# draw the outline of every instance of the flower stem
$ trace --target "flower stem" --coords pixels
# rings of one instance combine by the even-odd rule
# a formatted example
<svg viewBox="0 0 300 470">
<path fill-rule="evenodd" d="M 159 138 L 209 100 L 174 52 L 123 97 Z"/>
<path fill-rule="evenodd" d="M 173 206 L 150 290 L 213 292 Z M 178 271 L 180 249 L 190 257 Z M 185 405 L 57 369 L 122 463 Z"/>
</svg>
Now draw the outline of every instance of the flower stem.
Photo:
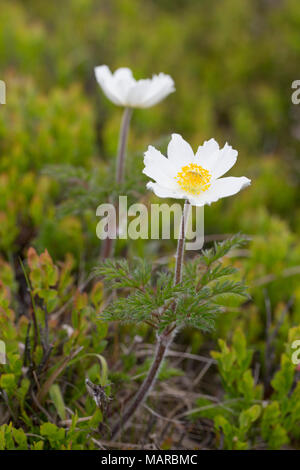
<svg viewBox="0 0 300 470">
<path fill-rule="evenodd" d="M 185 239 L 186 229 L 189 213 L 190 208 L 190 204 L 188 200 L 186 200 L 184 206 L 181 222 L 180 232 L 177 245 L 176 260 L 175 272 L 174 279 L 174 285 L 175 285 L 181 282 L 182 272 L 182 266 L 183 262 L 184 252 Z"/>
<path fill-rule="evenodd" d="M 166 353 L 176 334 L 176 328 L 174 324 L 171 328 L 166 327 L 157 337 L 156 350 L 152 364 L 145 379 L 133 400 L 119 421 L 117 422 L 112 431 L 112 439 L 117 437 L 123 427 L 131 418 L 142 403 L 146 398 L 154 384 Z M 186 227 L 188 218 L 190 205 L 187 200 L 185 203 L 181 221 L 180 233 L 177 246 L 176 262 L 174 278 L 174 284 L 176 285 L 181 281 L 182 273 Z"/>
<path fill-rule="evenodd" d="M 124 180 L 124 175 L 126 152 L 127 141 L 128 139 L 129 127 L 132 114 L 132 108 L 125 108 L 123 114 L 121 124 L 119 137 L 118 152 L 116 166 L 116 173 L 115 178 L 117 186 L 123 185 Z M 107 237 L 104 241 L 101 254 L 101 258 L 104 259 L 112 257 L 114 252 L 115 240 Z M 118 209 L 116 206 L 116 212 Z"/>
<path fill-rule="evenodd" d="M 125 163 L 126 149 L 130 122 L 132 114 L 132 108 L 125 108 L 124 111 L 121 124 L 119 140 L 118 153 L 116 169 L 116 183 L 119 185 L 123 183 L 124 179 L 124 171 Z"/>
</svg>

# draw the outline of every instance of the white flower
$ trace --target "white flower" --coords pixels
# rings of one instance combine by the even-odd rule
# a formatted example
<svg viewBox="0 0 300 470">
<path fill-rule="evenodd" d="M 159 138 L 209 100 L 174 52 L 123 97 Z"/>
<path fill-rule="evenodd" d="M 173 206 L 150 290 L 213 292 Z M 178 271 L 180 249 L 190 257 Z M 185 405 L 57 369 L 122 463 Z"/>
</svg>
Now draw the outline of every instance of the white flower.
<svg viewBox="0 0 300 470">
<path fill-rule="evenodd" d="M 106 65 L 95 67 L 95 72 L 96 78 L 104 93 L 113 103 L 120 106 L 138 108 L 145 108 L 153 106 L 165 98 L 166 96 L 175 91 L 174 82 L 170 76 L 162 73 L 153 76 L 152 79 L 144 79 L 136 81 L 132 75 L 132 71 L 128 68 L 119 68 L 112 74 L 110 70 Z"/>
<path fill-rule="evenodd" d="M 243 188 L 249 185 L 251 182 L 247 177 L 230 177 L 220 178 L 236 163 L 238 152 L 227 144 L 220 150 L 218 143 L 213 139 L 205 141 L 203 145 L 199 146 L 195 155 L 190 145 L 179 134 L 172 134 L 172 138 L 168 146 L 168 159 L 157 150 L 150 145 L 145 153 L 144 161 L 145 167 L 143 171 L 148 177 L 152 178 L 156 182 L 148 182 L 147 188 L 152 189 L 157 196 L 162 197 L 188 199 L 192 205 L 201 206 L 214 202 L 221 198 L 233 195 L 237 193 Z"/>
</svg>

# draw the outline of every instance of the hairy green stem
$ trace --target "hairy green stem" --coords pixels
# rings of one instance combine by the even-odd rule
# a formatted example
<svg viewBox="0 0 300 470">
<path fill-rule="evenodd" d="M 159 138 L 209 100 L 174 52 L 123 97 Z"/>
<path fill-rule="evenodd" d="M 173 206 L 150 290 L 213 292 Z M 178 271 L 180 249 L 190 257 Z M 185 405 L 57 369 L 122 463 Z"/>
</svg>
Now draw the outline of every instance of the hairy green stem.
<svg viewBox="0 0 300 470">
<path fill-rule="evenodd" d="M 126 149 L 130 122 L 132 114 L 132 108 L 125 108 L 122 119 L 119 141 L 118 152 L 117 162 L 116 169 L 116 183 L 120 185 L 124 180 L 124 171 L 125 165 Z"/>
<path fill-rule="evenodd" d="M 175 272 L 174 279 L 174 283 L 175 285 L 181 282 L 182 270 L 183 259 L 184 255 L 184 251 L 185 239 L 186 229 L 189 213 L 190 208 L 190 204 L 186 199 L 184 206 L 179 236 L 177 245 L 176 260 Z"/>
<path fill-rule="evenodd" d="M 116 172 L 115 179 L 118 186 L 122 185 L 124 181 L 124 174 L 126 154 L 126 150 L 129 131 L 129 127 L 132 114 L 132 108 L 125 108 L 123 114 L 120 130 L 119 139 L 117 159 L 116 166 Z M 115 240 L 108 237 L 104 241 L 102 249 L 101 258 L 105 259 L 113 256 L 115 243 Z M 116 212 L 118 209 L 116 206 Z"/>
<path fill-rule="evenodd" d="M 176 329 L 174 325 L 173 328 L 166 327 L 164 331 L 157 336 L 156 350 L 152 364 L 145 379 L 137 393 L 119 421 L 115 425 L 112 431 L 112 439 L 118 436 L 118 435 L 124 426 L 131 418 L 146 398 L 154 384 L 166 353 L 176 334 Z M 178 284 L 181 280 L 184 253 L 185 237 L 187 223 L 190 205 L 188 201 L 186 201 L 184 207 L 182 217 L 179 237 L 177 247 L 175 272 L 174 277 L 174 285 Z"/>
</svg>

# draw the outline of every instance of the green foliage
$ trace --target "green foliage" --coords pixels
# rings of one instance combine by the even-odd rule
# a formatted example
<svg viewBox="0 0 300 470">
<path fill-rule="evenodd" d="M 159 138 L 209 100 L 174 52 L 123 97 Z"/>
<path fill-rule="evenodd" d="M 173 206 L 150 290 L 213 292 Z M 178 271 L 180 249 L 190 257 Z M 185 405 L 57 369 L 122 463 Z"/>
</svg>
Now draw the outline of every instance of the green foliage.
<svg viewBox="0 0 300 470">
<path fill-rule="evenodd" d="M 6 343 L 7 363 L 0 365 L 0 449 L 94 449 L 93 436 L 108 437 L 103 429 L 120 413 L 120 407 L 131 395 L 136 381 L 141 382 L 149 365 L 150 348 L 144 362 L 139 339 L 142 335 L 151 344 L 155 339 L 149 324 L 159 331 L 172 323 L 179 327 L 177 350 L 205 356 L 219 344 L 207 381 L 203 379 L 194 420 L 210 419 L 215 431 L 214 448 L 300 448 L 299 413 L 299 369 L 292 362 L 291 342 L 300 339 L 300 271 L 298 163 L 299 145 L 299 107 L 291 104 L 292 82 L 298 77 L 300 9 L 298 0 L 273 2 L 226 0 L 212 4 L 207 0 L 151 0 L 142 4 L 137 0 L 74 0 L 43 2 L 39 0 L 2 0 L 0 12 L 0 79 L 7 83 L 7 101 L 0 114 L 0 339 Z M 173 287 L 173 258 L 175 240 L 117 240 L 116 253 L 127 260 L 103 264 L 95 274 L 105 277 L 106 289 L 100 280 L 87 281 L 91 270 L 98 262 L 101 245 L 95 234 L 97 206 L 121 193 L 129 195 L 129 203 L 155 200 L 145 189 L 146 177 L 142 175 L 143 153 L 150 143 L 165 150 L 171 132 L 181 132 L 194 147 L 213 136 L 222 144 L 227 141 L 240 151 L 235 174 L 251 176 L 253 185 L 236 197 L 223 199 L 205 210 L 205 235 L 212 240 L 240 230 L 247 234 L 247 244 L 238 236 L 210 247 L 209 241 L 200 255 L 188 252 L 182 283 Z M 154 108 L 134 111 L 129 139 L 126 182 L 121 189 L 114 184 L 114 168 L 121 112 L 104 97 L 94 78 L 93 67 L 104 62 L 112 68 L 130 66 L 138 79 L 161 71 L 174 76 L 176 93 Z M 160 372 L 160 385 L 192 387 L 194 367 L 168 357 Z M 85 378 L 103 386 L 111 382 L 112 416 L 103 416 L 85 389 Z M 150 397 L 163 417 L 177 407 L 161 388 L 158 399 Z M 143 432 L 132 430 L 126 437 L 138 442 Z M 109 325 L 102 319 L 122 321 L 124 326 Z M 171 420 L 167 433 L 168 445 L 172 445 Z"/>
<path fill-rule="evenodd" d="M 93 442 L 86 439 L 87 434 L 97 427 L 103 418 L 97 411 L 96 406 L 87 395 L 85 384 L 85 375 L 91 376 L 96 383 L 107 384 L 107 363 L 101 354 L 106 345 L 107 326 L 101 322 L 96 325 L 96 319 L 103 299 L 102 284 L 96 281 L 88 294 L 75 287 L 73 275 L 74 263 L 71 255 L 67 256 L 65 262 L 56 266 L 47 250 L 39 255 L 34 248 L 29 248 L 27 262 L 23 267 L 24 282 L 30 294 L 29 302 L 23 305 L 23 314 L 17 318 L 15 310 L 19 306 L 10 294 L 15 284 L 11 281 L 11 287 L 0 284 L 0 323 L 1 337 L 6 343 L 7 363 L 0 366 L 0 407 L 7 407 L 11 423 L 0 426 L 0 449 L 94 449 Z M 70 417 L 69 406 L 73 408 L 77 400 L 81 401 L 80 410 L 81 416 L 88 416 L 84 423 L 77 426 L 78 417 L 75 413 Z M 66 428 L 53 422 L 63 423 L 67 420 L 71 422 Z M 65 321 L 60 328 L 56 325 L 62 315 Z M 72 388 L 66 386 L 72 379 Z M 93 330 L 89 332 L 91 324 L 95 324 Z M 32 414 L 32 408 L 36 408 L 34 416 Z M 49 423 L 49 416 L 54 421 Z"/>
<path fill-rule="evenodd" d="M 249 368 L 252 358 L 252 352 L 247 349 L 246 340 L 241 330 L 237 329 L 233 336 L 232 348 L 229 348 L 224 341 L 220 339 L 219 342 L 220 352 L 213 352 L 212 357 L 217 360 L 219 369 L 221 375 L 224 388 L 229 397 L 238 397 L 243 396 L 243 399 L 249 404 L 256 399 L 260 399 L 262 391 L 260 387 L 254 386 L 254 380 Z"/>
<path fill-rule="evenodd" d="M 201 417 L 213 419 L 217 440 L 221 439 L 220 431 L 224 438 L 223 445 L 225 449 L 240 450 L 264 447 L 271 449 L 279 449 L 290 443 L 291 439 L 299 437 L 300 411 L 299 401 L 300 383 L 295 383 L 295 368 L 290 357 L 283 353 L 281 357 L 281 363 L 271 382 L 273 391 L 268 400 L 263 399 L 263 387 L 255 383 L 251 367 L 253 352 L 247 346 L 246 338 L 241 330 L 237 329 L 234 333 L 230 348 L 223 340 L 219 340 L 220 351 L 213 351 L 212 356 L 217 362 L 218 370 L 221 376 L 224 390 L 224 399 L 218 404 L 213 404 L 207 399 L 201 398 L 197 400 L 197 408 L 192 414 L 192 420 Z"/>
<path fill-rule="evenodd" d="M 0 227 L 0 248 L 6 252 L 18 252 L 23 243 L 26 248 L 34 237 L 36 231 L 43 234 L 44 229 L 54 217 L 56 199 L 58 194 L 56 186 L 48 177 L 40 174 L 40 170 L 47 164 L 61 162 L 62 154 L 65 164 L 88 166 L 88 157 L 92 156 L 94 151 L 95 139 L 93 131 L 93 120 L 89 106 L 82 95 L 82 91 L 76 85 L 65 92 L 59 89 L 55 89 L 47 96 L 38 90 L 32 79 L 22 78 L 18 80 L 13 76 L 9 75 L 6 79 L 9 84 L 9 98 L 6 105 L 1 107 L 0 124 L 1 150 L 0 175 L 0 200 Z M 51 236 L 54 246 L 61 233 L 67 234 L 63 227 L 56 224 Z M 76 239 L 75 252 L 80 244 L 80 236 Z M 80 120 L 76 119 L 80 113 Z M 47 247 L 51 249 L 48 243 Z"/>
<path fill-rule="evenodd" d="M 214 263 L 218 261 L 222 258 L 227 254 L 228 254 L 230 250 L 241 247 L 242 245 L 246 243 L 247 239 L 245 236 L 238 234 L 234 236 L 223 241 L 218 243 L 214 241 L 214 247 L 208 250 L 204 250 L 202 256 L 203 261 L 209 270 Z M 222 267 L 217 265 L 215 269 Z M 209 281 L 209 276 L 208 279 Z"/>
<path fill-rule="evenodd" d="M 168 326 L 172 325 L 177 328 L 185 326 L 192 326 L 204 331 L 213 330 L 215 317 L 223 311 L 220 299 L 229 296 L 246 296 L 246 290 L 243 283 L 232 280 L 219 280 L 232 274 L 236 271 L 231 267 L 223 267 L 218 261 L 227 254 L 232 247 L 240 246 L 244 241 L 243 237 L 237 236 L 217 245 L 212 250 L 206 251 L 192 262 L 187 264 L 186 271 L 182 282 L 174 286 L 173 273 L 167 270 L 162 272 L 152 271 L 151 266 L 147 262 L 137 259 L 135 264 L 131 267 L 127 260 L 116 261 L 107 259 L 100 267 L 95 269 L 95 274 L 103 276 L 104 282 L 113 289 L 118 289 L 118 298 L 107 307 L 101 314 L 101 318 L 105 321 L 118 321 L 126 323 L 137 323 L 146 322 L 161 331 Z M 125 289 L 126 296 L 122 295 Z"/>
<path fill-rule="evenodd" d="M 111 184 L 113 172 L 107 171 L 106 162 L 112 167 L 117 147 L 120 114 L 100 93 L 93 75 L 93 67 L 100 62 L 109 64 L 112 68 L 127 64 L 133 68 L 138 78 L 162 70 L 174 76 L 177 91 L 160 105 L 134 114 L 130 147 L 129 178 L 137 170 L 139 178 L 135 178 L 125 192 L 135 191 L 147 179 L 141 180 L 142 154 L 149 142 L 165 145 L 166 137 L 177 128 L 196 145 L 213 135 L 221 141 L 233 141 L 241 156 L 239 168 L 255 175 L 255 185 L 241 197 L 219 203 L 206 214 L 206 233 L 232 233 L 241 228 L 239 221 L 251 207 L 255 212 L 249 219 L 253 225 L 260 206 L 279 214 L 297 227 L 297 190 L 292 156 L 298 153 L 299 140 L 286 137 L 297 132 L 294 113 L 290 113 L 291 84 L 297 75 L 297 0 L 282 3 L 274 8 L 256 1 L 244 7 L 236 0 L 227 0 L 215 8 L 208 8 L 208 1 L 196 2 L 192 0 L 185 2 L 159 2 L 152 0 L 140 9 L 138 0 L 112 0 L 112 8 L 106 8 L 104 0 L 84 0 L 66 1 L 63 6 L 56 0 L 44 7 L 36 0 L 29 0 L 25 5 L 19 0 L 3 0 L 0 21 L 3 26 L 0 36 L 2 78 L 9 84 L 7 104 L 1 107 L 0 127 L 1 147 L 0 247 L 5 251 L 18 251 L 20 237 L 27 248 L 36 237 L 36 246 L 41 250 L 48 248 L 54 256 L 61 259 L 70 247 L 65 240 L 70 238 L 73 229 L 53 222 L 55 203 L 60 202 L 61 214 L 79 214 L 86 235 L 95 228 L 84 213 L 87 209 L 94 216 L 97 205 L 106 198 L 108 189 L 116 190 Z M 87 175 L 68 179 L 68 198 L 57 195 L 58 187 L 37 172 L 48 164 L 53 165 L 51 172 L 58 180 L 65 169 L 78 167 L 94 169 Z M 76 257 L 83 246 L 79 229 L 71 248 Z M 88 236 L 87 245 L 96 250 L 96 236 Z M 167 39 L 172 45 L 172 52 L 161 46 Z M 114 40 L 108 42 L 112 29 Z M 82 180 L 89 183 L 85 189 Z M 185 21 L 181 21 L 183 8 Z"/>
</svg>

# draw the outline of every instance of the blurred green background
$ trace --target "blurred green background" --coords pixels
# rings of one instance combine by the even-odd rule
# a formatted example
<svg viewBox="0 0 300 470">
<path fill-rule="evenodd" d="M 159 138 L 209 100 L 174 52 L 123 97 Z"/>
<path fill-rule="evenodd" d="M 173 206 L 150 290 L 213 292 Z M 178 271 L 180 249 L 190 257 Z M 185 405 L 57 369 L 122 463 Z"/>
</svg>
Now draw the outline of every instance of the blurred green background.
<svg viewBox="0 0 300 470">
<path fill-rule="evenodd" d="M 252 187 L 235 198 L 219 202 L 206 210 L 206 233 L 227 233 L 239 230 L 264 235 L 269 231 L 275 236 L 279 228 L 273 228 L 272 223 L 279 224 L 281 230 L 299 232 L 298 152 L 300 148 L 300 107 L 291 103 L 291 84 L 297 78 L 300 53 L 299 29 L 300 23 L 300 8 L 298 0 L 241 2 L 237 0 L 212 1 L 204 0 L 145 1 L 142 7 L 137 0 L 83 0 L 42 2 L 37 0 L 3 0 L 0 14 L 0 62 L 1 78 L 7 82 L 7 105 L 1 106 L 0 123 L 0 192 L 0 247 L 4 253 L 16 254 L 32 242 L 40 248 L 47 246 L 55 257 L 63 255 L 67 247 L 77 258 L 84 240 L 82 221 L 69 216 L 54 223 L 54 207 L 60 196 L 57 186 L 40 172 L 48 164 L 67 164 L 89 168 L 110 165 L 115 157 L 121 112 L 104 97 L 95 80 L 93 70 L 96 65 L 107 64 L 113 69 L 122 66 L 130 66 L 138 79 L 163 71 L 175 79 L 176 91 L 162 103 L 150 109 L 135 111 L 129 142 L 133 162 L 142 168 L 142 155 L 148 144 L 163 141 L 173 132 L 179 132 L 196 148 L 204 140 L 214 137 L 223 145 L 227 141 L 239 151 L 239 161 L 232 173 L 252 178 Z M 89 244 L 97 250 L 98 241 L 95 236 L 96 218 L 91 214 L 88 224 L 93 233 L 89 237 Z M 91 209 L 93 215 L 97 204 L 95 200 Z"/>
<path fill-rule="evenodd" d="M 273 327 L 277 329 L 275 359 L 272 368 L 276 368 L 290 328 L 300 324 L 300 225 L 299 194 L 300 107 L 291 103 L 292 82 L 300 77 L 300 0 L 253 0 L 246 2 L 238 0 L 109 0 L 72 0 L 44 2 L 39 0 L 2 0 L 0 12 L 0 77 L 7 85 L 6 105 L 0 106 L 0 277 L 9 285 L 14 285 L 6 266 L 16 266 L 31 245 L 40 252 L 47 248 L 55 261 L 64 260 L 66 253 L 72 253 L 77 268 L 87 274 L 99 255 L 100 243 L 96 236 L 96 207 L 109 196 L 122 110 L 109 102 L 98 87 L 93 68 L 105 63 L 113 70 L 122 66 L 130 67 L 137 78 L 148 77 L 155 73 L 164 72 L 174 77 L 176 92 L 154 108 L 134 111 L 129 141 L 128 177 L 141 181 L 140 198 L 154 198 L 143 189 L 148 178 L 141 176 L 143 153 L 149 144 L 165 146 L 172 132 L 178 132 L 196 148 L 213 136 L 222 146 L 227 140 L 239 153 L 239 159 L 231 174 L 252 178 L 252 185 L 237 196 L 220 201 L 205 209 L 205 234 L 212 236 L 241 232 L 254 236 L 250 246 L 242 252 L 237 264 L 250 287 L 254 303 L 242 315 L 234 308 L 219 322 L 216 337 L 230 338 L 236 325 L 243 326 L 250 344 L 263 356 L 266 338 L 266 300 L 271 303 Z M 154 258 L 174 251 L 173 242 L 129 241 L 126 246 L 118 244 L 119 254 L 140 255 Z M 187 332 L 186 341 L 196 353 L 203 343 L 202 334 Z"/>
</svg>

